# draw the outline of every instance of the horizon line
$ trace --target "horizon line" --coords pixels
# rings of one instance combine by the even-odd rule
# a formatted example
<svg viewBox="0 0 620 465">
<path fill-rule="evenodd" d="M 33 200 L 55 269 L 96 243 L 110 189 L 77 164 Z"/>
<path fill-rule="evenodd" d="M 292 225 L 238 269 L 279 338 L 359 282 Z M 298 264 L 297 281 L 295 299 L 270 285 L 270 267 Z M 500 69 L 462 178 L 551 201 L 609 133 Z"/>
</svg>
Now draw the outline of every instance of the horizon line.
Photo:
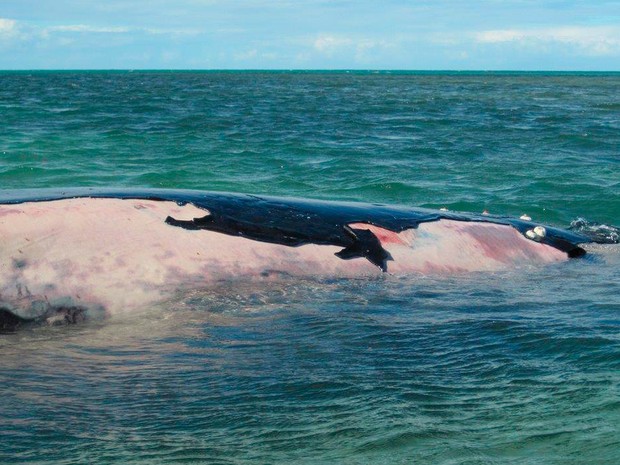
<svg viewBox="0 0 620 465">
<path fill-rule="evenodd" d="M 129 72 L 304 72 L 363 73 L 568 73 L 620 73 L 620 70 L 593 70 L 571 69 L 554 70 L 548 69 L 533 70 L 529 69 L 428 69 L 382 68 L 13 68 L 11 69 L 0 69 L 0 72 L 71 72 L 80 71 L 101 72 L 106 71 Z"/>
</svg>

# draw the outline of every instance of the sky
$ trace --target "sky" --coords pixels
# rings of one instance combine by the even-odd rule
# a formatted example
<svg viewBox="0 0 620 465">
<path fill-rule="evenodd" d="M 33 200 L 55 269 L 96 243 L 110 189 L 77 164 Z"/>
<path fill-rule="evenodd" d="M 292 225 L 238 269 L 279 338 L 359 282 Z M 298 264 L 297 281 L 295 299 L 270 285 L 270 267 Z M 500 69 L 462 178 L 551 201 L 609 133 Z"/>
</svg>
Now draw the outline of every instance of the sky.
<svg viewBox="0 0 620 465">
<path fill-rule="evenodd" d="M 0 0 L 0 69 L 381 69 L 404 70 L 553 70 L 620 71 L 620 0 L 256 0 Z"/>
</svg>

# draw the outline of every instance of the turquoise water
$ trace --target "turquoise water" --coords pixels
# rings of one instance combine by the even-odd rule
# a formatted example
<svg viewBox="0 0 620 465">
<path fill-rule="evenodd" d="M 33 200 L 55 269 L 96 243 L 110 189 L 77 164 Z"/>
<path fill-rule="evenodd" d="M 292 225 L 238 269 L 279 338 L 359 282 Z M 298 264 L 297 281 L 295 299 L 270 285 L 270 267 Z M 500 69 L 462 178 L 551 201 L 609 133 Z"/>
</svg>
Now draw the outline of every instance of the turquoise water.
<svg viewBox="0 0 620 465">
<path fill-rule="evenodd" d="M 620 247 L 598 245 L 587 258 L 540 269 L 526 267 L 505 272 L 446 277 L 379 278 L 374 280 L 285 280 L 262 285 L 228 284 L 215 291 L 196 289 L 138 314 L 66 328 L 39 328 L 1 336 L 0 463 L 224 463 L 609 464 L 620 464 Z M 383 202 L 519 215 L 565 227 L 578 217 L 606 224 L 620 224 L 620 74 L 469 73 L 131 72 L 0 72 L 0 187 L 5 189 L 63 186 L 126 186 L 188 188 Z"/>
</svg>

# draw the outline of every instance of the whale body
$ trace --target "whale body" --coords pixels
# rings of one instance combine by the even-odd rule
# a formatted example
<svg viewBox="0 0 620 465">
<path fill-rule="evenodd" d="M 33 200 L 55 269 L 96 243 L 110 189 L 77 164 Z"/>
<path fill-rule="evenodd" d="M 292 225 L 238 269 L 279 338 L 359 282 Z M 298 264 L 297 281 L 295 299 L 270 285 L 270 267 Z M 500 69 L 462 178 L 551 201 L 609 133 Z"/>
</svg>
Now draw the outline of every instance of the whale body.
<svg viewBox="0 0 620 465">
<path fill-rule="evenodd" d="M 549 264 L 584 255 L 583 243 L 591 242 L 590 238 L 577 233 L 515 218 L 366 203 L 324 201 L 228 193 L 156 189 L 110 189 L 76 188 L 0 191 L 0 329 L 14 329 L 29 322 L 76 323 L 91 314 L 110 315 L 146 307 L 183 288 L 216 286 L 223 281 L 239 279 L 272 279 L 277 276 L 366 277 L 383 275 L 430 274 L 510 269 L 525 264 Z"/>
</svg>

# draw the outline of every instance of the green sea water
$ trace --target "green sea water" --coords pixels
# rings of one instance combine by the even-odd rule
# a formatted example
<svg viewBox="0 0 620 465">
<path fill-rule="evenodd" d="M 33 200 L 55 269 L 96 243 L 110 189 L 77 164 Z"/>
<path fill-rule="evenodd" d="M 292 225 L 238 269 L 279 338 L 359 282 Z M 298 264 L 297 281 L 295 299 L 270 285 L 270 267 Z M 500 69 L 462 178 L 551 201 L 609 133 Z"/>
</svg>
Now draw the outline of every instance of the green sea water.
<svg viewBox="0 0 620 465">
<path fill-rule="evenodd" d="M 198 289 L 142 313 L 68 328 L 41 328 L 0 336 L 0 463 L 152 463 L 543 464 L 620 464 L 620 245 L 595 246 L 586 258 L 547 268 L 447 277 L 380 278 L 376 280 L 286 281 L 261 285 L 224 285 L 216 292 Z M 575 219 L 616 226 L 620 223 L 620 73 L 214 72 L 23 72 L 0 72 L 0 189 L 76 186 L 104 186 L 185 188 L 389 203 L 515 215 L 526 213 L 538 221 L 566 227 Z"/>
</svg>

